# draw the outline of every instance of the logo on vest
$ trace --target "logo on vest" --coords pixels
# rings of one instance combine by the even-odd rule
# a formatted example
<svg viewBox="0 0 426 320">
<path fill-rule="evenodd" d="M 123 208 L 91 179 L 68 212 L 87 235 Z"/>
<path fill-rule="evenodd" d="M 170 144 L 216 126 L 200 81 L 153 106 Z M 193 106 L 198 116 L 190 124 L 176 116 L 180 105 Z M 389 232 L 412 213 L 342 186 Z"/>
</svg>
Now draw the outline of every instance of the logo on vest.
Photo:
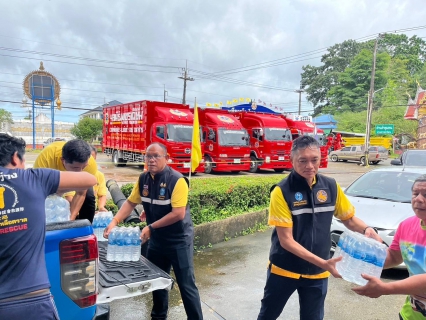
<svg viewBox="0 0 426 320">
<path fill-rule="evenodd" d="M 166 187 L 166 183 L 160 183 L 160 188 L 165 188 Z"/>
<path fill-rule="evenodd" d="M 303 200 L 303 196 L 301 192 L 296 192 L 295 194 L 295 198 L 296 202 L 293 202 L 293 207 L 295 207 L 307 205 L 307 200 Z"/>
<path fill-rule="evenodd" d="M 144 185 L 143 188 L 142 194 L 145 198 L 146 197 L 149 195 L 148 189 L 148 185 Z"/>
<path fill-rule="evenodd" d="M 328 196 L 326 192 L 327 191 L 321 190 L 319 190 L 316 195 L 318 201 L 322 203 L 326 202 L 328 198 Z"/>
<path fill-rule="evenodd" d="M 166 190 L 165 188 L 161 188 L 159 192 L 159 200 L 164 200 L 165 198 Z"/>
</svg>

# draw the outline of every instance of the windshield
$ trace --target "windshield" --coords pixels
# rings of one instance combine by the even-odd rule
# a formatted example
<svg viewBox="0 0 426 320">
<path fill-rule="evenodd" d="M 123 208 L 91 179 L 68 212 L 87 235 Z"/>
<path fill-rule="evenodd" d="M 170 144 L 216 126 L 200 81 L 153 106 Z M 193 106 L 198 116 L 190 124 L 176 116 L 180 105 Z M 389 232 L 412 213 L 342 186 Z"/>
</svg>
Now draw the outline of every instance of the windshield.
<svg viewBox="0 0 426 320">
<path fill-rule="evenodd" d="M 219 129 L 218 132 L 219 141 L 219 145 L 226 146 L 248 146 L 248 134 L 246 130 L 235 130 Z"/>
<path fill-rule="evenodd" d="M 264 129 L 265 133 L 265 139 L 269 141 L 291 141 L 291 134 L 289 129 L 277 128 L 266 128 Z"/>
<path fill-rule="evenodd" d="M 317 133 L 316 135 L 313 133 L 305 133 L 303 134 L 314 138 L 319 142 L 321 146 L 326 145 L 326 140 L 324 135 L 322 134 Z"/>
<path fill-rule="evenodd" d="M 410 152 L 408 151 L 405 158 L 403 162 L 404 165 L 411 166 L 425 166 L 426 164 L 426 152 L 420 152 L 414 151 L 416 152 Z"/>
<path fill-rule="evenodd" d="M 363 175 L 345 190 L 345 194 L 351 196 L 383 199 L 385 200 L 403 202 L 411 202 L 411 198 L 412 194 L 411 189 L 415 179 L 421 175 L 420 173 L 404 172 L 394 171 L 396 172 L 388 171 L 372 171 Z"/>
<path fill-rule="evenodd" d="M 192 140 L 192 131 L 193 127 L 189 125 L 174 125 L 170 124 L 168 125 L 167 126 L 167 140 L 171 141 L 184 142 L 191 142 Z"/>
</svg>

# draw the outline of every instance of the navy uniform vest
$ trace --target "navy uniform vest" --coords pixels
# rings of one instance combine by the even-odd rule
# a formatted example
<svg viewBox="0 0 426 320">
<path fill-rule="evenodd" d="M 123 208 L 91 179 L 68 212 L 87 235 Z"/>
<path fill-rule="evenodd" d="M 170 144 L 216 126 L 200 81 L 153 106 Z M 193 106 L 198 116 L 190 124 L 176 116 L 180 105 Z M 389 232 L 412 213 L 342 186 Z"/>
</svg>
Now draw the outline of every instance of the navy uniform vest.
<svg viewBox="0 0 426 320">
<path fill-rule="evenodd" d="M 153 177 L 147 172 L 140 175 L 139 180 L 139 188 L 146 217 L 147 224 L 151 224 L 160 219 L 172 211 L 171 200 L 172 193 L 178 180 L 183 177 L 188 185 L 188 180 L 181 174 L 168 166 L 166 166 L 164 170 L 158 173 Z M 185 216 L 183 220 L 174 223 L 168 226 L 154 229 L 155 231 L 151 233 L 150 246 L 157 248 L 174 248 L 186 246 L 192 243 L 194 233 L 192 220 L 190 214 L 189 204 L 187 204 Z"/>
<path fill-rule="evenodd" d="M 331 245 L 330 228 L 335 209 L 337 197 L 337 185 L 334 179 L 317 174 L 315 184 L 311 190 L 305 178 L 293 171 L 277 185 L 281 190 L 285 200 L 291 212 L 293 223 L 293 237 L 295 241 L 314 254 L 324 259 L 329 259 Z M 300 274 L 311 275 L 319 274 L 325 271 L 317 266 L 285 250 L 280 244 L 276 229 L 274 229 L 271 239 L 272 243 L 270 253 L 270 262 L 275 265 L 285 270 Z"/>
</svg>

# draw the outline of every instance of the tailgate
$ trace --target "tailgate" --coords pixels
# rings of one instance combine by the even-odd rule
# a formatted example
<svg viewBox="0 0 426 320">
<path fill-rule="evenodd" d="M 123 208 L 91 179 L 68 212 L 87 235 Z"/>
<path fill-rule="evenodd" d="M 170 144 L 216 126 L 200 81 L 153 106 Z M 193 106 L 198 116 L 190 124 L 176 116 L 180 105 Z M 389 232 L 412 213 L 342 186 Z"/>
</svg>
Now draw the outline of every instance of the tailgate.
<svg viewBox="0 0 426 320">
<path fill-rule="evenodd" d="M 173 284 L 173 279 L 165 272 L 150 262 L 143 255 L 137 262 L 129 261 L 123 261 L 119 262 L 106 260 L 107 246 L 107 242 L 98 242 L 99 250 L 99 291 L 97 299 L 97 303 L 107 303 L 117 299 L 127 298 L 142 295 L 160 289 L 165 289 L 170 290 Z"/>
</svg>

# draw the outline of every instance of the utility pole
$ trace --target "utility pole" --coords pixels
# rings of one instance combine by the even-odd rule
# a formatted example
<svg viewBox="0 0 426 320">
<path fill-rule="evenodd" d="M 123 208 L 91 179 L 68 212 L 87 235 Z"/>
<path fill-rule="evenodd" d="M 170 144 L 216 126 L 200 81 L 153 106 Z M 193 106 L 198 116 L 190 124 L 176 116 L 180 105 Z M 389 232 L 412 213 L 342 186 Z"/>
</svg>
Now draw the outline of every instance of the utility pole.
<svg viewBox="0 0 426 320">
<path fill-rule="evenodd" d="M 299 103 L 298 114 L 300 117 L 301 113 L 301 94 L 305 91 L 302 88 L 302 84 L 300 84 L 300 89 L 294 91 L 297 93 L 299 93 Z"/>
<path fill-rule="evenodd" d="M 190 77 L 189 78 L 187 74 L 188 70 L 187 65 L 187 59 L 186 61 L 186 66 L 184 72 L 184 76 L 178 77 L 179 78 L 184 80 L 184 84 L 183 97 L 182 104 L 186 104 L 186 81 L 194 81 L 194 79 Z"/>
<path fill-rule="evenodd" d="M 371 120 L 373 105 L 373 100 L 375 91 L 374 90 L 375 71 L 376 65 L 376 58 L 377 48 L 378 42 L 382 35 L 380 33 L 376 39 L 373 54 L 373 63 L 371 77 L 370 88 L 368 96 L 367 118 L 366 129 L 366 133 L 364 151 L 364 166 L 368 167 L 369 165 L 369 152 L 370 138 L 371 124 Z"/>
<path fill-rule="evenodd" d="M 165 84 L 163 85 L 164 87 L 164 102 L 166 102 L 166 96 L 168 92 L 165 90 Z"/>
</svg>

